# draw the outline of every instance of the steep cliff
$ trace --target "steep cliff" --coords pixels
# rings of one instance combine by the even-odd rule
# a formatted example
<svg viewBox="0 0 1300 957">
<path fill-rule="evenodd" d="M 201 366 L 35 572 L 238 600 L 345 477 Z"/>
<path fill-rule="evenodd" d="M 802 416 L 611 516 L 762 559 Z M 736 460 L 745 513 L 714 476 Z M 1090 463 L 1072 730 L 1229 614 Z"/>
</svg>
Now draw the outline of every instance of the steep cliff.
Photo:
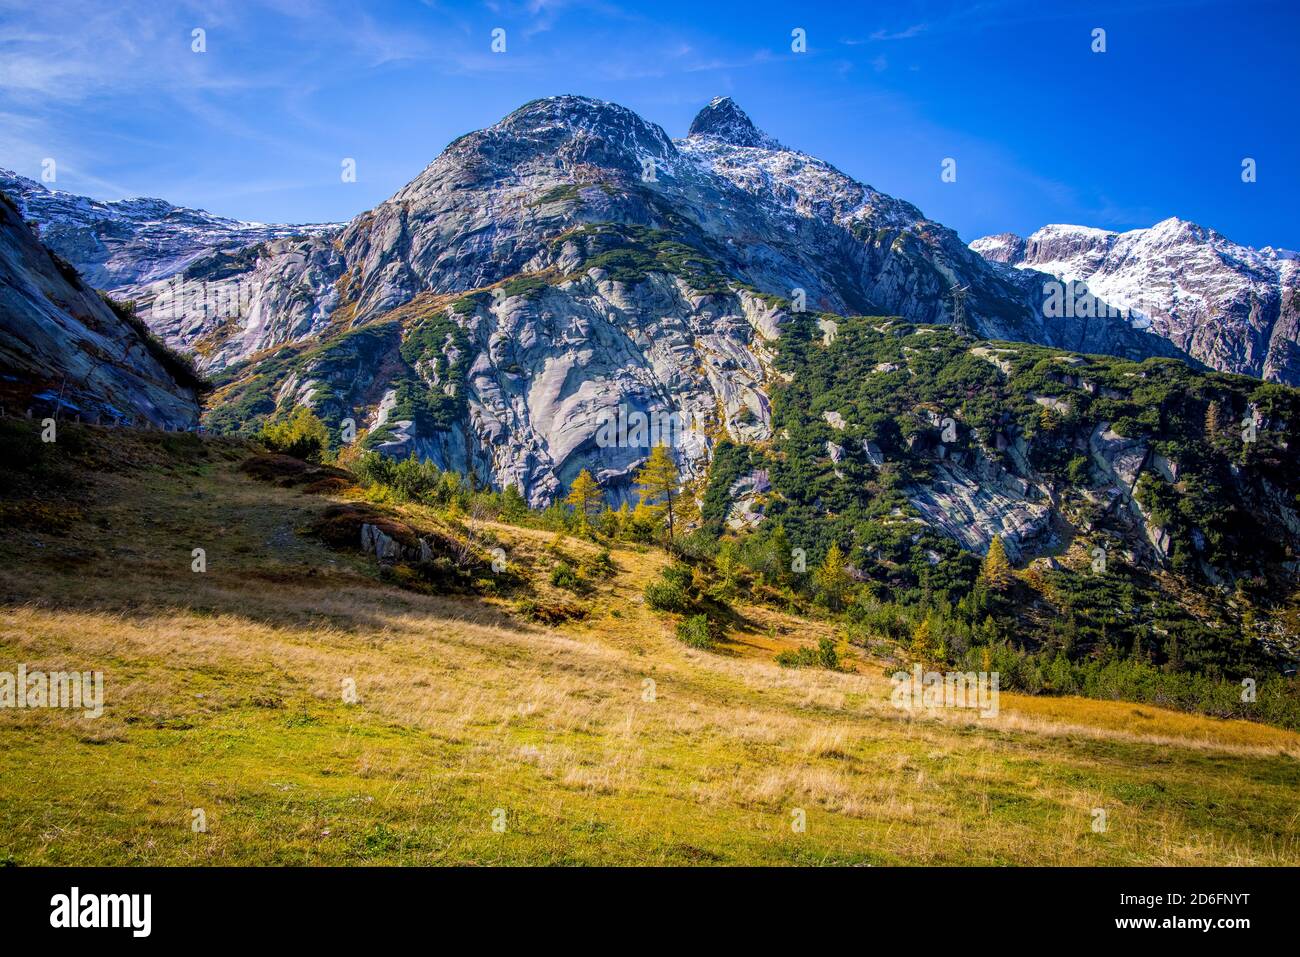
<svg viewBox="0 0 1300 957">
<path fill-rule="evenodd" d="M 195 426 L 199 413 L 196 378 L 185 362 L 174 355 L 128 312 L 105 301 L 78 276 L 75 270 L 43 247 L 21 217 L 15 203 L 0 192 L 0 396 L 9 414 L 24 414 L 29 408 L 47 415 L 58 409 L 60 417 L 137 424 L 171 429 Z"/>
</svg>

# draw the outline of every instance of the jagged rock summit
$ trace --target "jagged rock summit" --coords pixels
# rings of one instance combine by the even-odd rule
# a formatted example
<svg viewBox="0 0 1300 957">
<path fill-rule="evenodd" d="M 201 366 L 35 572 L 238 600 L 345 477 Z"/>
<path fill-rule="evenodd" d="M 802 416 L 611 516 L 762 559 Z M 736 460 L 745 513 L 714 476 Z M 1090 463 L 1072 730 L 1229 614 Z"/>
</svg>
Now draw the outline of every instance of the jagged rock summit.
<svg viewBox="0 0 1300 957">
<path fill-rule="evenodd" d="M 716 97 L 696 115 L 689 129 L 688 136 L 710 136 L 734 146 L 769 149 L 775 150 L 781 148 L 778 142 L 757 128 L 746 113 L 728 96 Z"/>
</svg>

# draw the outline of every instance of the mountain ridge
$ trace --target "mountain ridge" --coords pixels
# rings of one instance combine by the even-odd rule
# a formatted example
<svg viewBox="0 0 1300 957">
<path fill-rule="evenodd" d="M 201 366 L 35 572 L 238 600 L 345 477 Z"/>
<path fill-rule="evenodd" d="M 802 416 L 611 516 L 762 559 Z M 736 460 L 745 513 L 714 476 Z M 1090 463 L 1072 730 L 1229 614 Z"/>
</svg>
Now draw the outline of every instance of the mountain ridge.
<svg viewBox="0 0 1300 957">
<path fill-rule="evenodd" d="M 203 255 L 219 249 L 242 248 L 273 238 L 314 233 L 327 234 L 341 228 L 341 224 L 269 224 L 231 219 L 200 209 L 178 206 L 156 197 L 134 197 L 120 200 L 102 201 L 50 188 L 10 170 L 0 168 L 0 189 L 13 197 L 27 219 L 39 223 L 43 241 L 79 269 L 86 280 L 101 289 L 112 290 L 173 275 Z"/>
<path fill-rule="evenodd" d="M 974 240 L 970 247 L 992 262 L 1014 269 L 1048 273 L 1060 280 L 1085 283 L 1090 292 L 1111 305 L 1129 310 L 1143 323 L 1212 368 L 1300 385 L 1300 253 L 1270 246 L 1258 249 L 1232 242 L 1217 231 L 1175 216 L 1149 227 L 1121 232 L 1067 224 L 1048 224 L 1026 238 L 1007 232 Z"/>
</svg>

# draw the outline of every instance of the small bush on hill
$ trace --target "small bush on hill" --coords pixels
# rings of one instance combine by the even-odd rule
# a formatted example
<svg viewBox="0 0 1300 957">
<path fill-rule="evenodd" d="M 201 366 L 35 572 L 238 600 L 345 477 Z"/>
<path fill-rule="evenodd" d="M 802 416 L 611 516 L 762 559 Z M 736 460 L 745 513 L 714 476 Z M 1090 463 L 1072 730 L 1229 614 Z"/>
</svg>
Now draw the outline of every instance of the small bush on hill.
<svg viewBox="0 0 1300 957">
<path fill-rule="evenodd" d="M 527 620 L 546 625 L 558 625 L 567 621 L 580 620 L 586 617 L 588 609 L 570 602 L 550 602 L 533 599 L 525 599 L 517 605 L 519 614 Z"/>
<path fill-rule="evenodd" d="M 679 585 L 661 579 L 648 584 L 643 593 L 647 604 L 652 610 L 676 613 L 685 613 L 691 608 L 690 596 Z"/>
<path fill-rule="evenodd" d="M 583 560 L 579 569 L 585 574 L 592 577 L 607 578 L 613 577 L 616 573 L 617 569 L 608 550 L 604 549 L 594 556 Z"/>
<path fill-rule="evenodd" d="M 840 663 L 834 640 L 823 636 L 819 641 L 817 652 L 817 662 L 820 666 L 829 670 L 838 670 Z"/>
<path fill-rule="evenodd" d="M 566 562 L 561 562 L 556 565 L 552 571 L 550 578 L 550 582 L 552 586 L 576 592 L 583 589 L 584 584 L 577 570 L 571 565 Z"/>
<path fill-rule="evenodd" d="M 810 667 L 820 667 L 830 670 L 839 670 L 840 664 L 839 656 L 833 639 L 823 637 L 819 639 L 818 648 L 802 647 L 777 653 L 775 660 L 780 666 L 789 668 Z"/>
<path fill-rule="evenodd" d="M 329 452 L 329 440 L 326 428 L 317 416 L 307 407 L 299 407 L 287 417 L 266 425 L 258 436 L 259 441 L 270 450 L 311 462 L 319 462 Z"/>
<path fill-rule="evenodd" d="M 689 617 L 678 624 L 676 633 L 679 640 L 691 647 L 701 649 L 709 649 L 713 647 L 717 639 L 715 627 L 705 614 L 697 614 Z"/>
</svg>

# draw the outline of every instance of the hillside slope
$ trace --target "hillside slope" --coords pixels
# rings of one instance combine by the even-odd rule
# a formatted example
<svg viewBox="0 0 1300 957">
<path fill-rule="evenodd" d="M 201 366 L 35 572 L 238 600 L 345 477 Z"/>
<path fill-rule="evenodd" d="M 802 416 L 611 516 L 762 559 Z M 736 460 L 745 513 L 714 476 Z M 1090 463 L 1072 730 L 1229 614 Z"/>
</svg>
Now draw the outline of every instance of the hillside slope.
<svg viewBox="0 0 1300 957">
<path fill-rule="evenodd" d="M 1300 736 L 1268 726 L 1182 715 L 1145 705 L 1003 695 L 1000 715 L 901 713 L 890 705 L 889 663 L 842 645 L 852 671 L 788 670 L 772 665 L 771 654 L 827 634 L 829 623 L 739 603 L 739 622 L 719 652 L 692 651 L 672 637 L 670 622 L 639 604 L 640 588 L 664 562 L 657 549 L 615 547 L 615 574 L 582 600 L 588 617 L 552 627 L 530 624 L 509 595 L 425 594 L 383 576 L 371 557 L 325 546 L 311 531 L 327 508 L 350 501 L 345 488 L 325 496 L 252 478 L 240 468 L 253 449 L 226 440 L 70 426 L 60 453 L 36 458 L 0 496 L 7 533 L 0 537 L 0 668 L 99 668 L 105 671 L 105 712 L 95 720 L 52 709 L 0 709 L 0 861 L 22 864 L 700 864 L 1297 864 L 1300 851 L 1294 796 L 1300 784 Z M 495 523 L 483 531 L 503 543 L 514 567 L 535 569 L 538 595 L 556 550 L 549 534 Z M 3 419 L 5 441 L 39 443 L 30 425 Z M 420 506 L 394 506 L 411 523 L 428 519 Z M 194 547 L 206 548 L 206 572 L 192 571 Z M 584 554 L 592 547 L 571 539 L 561 548 Z M 343 699 L 347 679 L 355 683 L 355 704 Z"/>
<path fill-rule="evenodd" d="M 82 417 L 92 421 L 119 421 L 172 429 L 194 427 L 199 415 L 197 392 L 201 384 L 188 365 L 173 354 L 128 312 L 104 300 L 65 263 L 53 257 L 31 232 L 10 199 L 0 192 L 0 399 L 15 413 L 31 409 L 44 415 L 58 411 L 63 418 Z"/>
</svg>

